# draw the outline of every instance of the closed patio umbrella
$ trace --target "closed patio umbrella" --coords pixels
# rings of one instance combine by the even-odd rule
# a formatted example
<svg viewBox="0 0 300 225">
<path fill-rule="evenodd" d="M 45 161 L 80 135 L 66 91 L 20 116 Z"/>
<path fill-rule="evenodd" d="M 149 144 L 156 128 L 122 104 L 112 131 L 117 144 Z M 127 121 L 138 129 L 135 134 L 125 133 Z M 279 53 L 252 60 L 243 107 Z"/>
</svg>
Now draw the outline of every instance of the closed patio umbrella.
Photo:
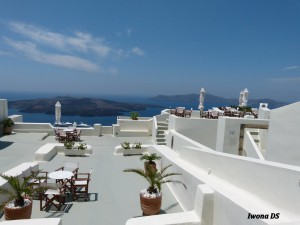
<svg viewBox="0 0 300 225">
<path fill-rule="evenodd" d="M 248 98 L 248 96 L 249 92 L 247 88 L 246 87 L 243 93 L 243 106 L 247 106 Z"/>
<path fill-rule="evenodd" d="M 199 104 L 198 108 L 200 111 L 200 116 L 201 116 L 203 112 L 204 107 L 203 103 L 204 104 L 205 93 L 205 89 L 203 88 L 201 88 L 200 93 L 199 100 Z"/>
<path fill-rule="evenodd" d="M 240 92 L 239 101 L 239 105 L 240 107 L 243 106 L 243 101 L 244 91 L 242 91 Z"/>
<path fill-rule="evenodd" d="M 57 101 L 57 103 L 55 105 L 55 123 L 56 125 L 61 124 L 61 120 L 60 122 L 61 118 L 61 105 L 59 101 Z"/>
</svg>

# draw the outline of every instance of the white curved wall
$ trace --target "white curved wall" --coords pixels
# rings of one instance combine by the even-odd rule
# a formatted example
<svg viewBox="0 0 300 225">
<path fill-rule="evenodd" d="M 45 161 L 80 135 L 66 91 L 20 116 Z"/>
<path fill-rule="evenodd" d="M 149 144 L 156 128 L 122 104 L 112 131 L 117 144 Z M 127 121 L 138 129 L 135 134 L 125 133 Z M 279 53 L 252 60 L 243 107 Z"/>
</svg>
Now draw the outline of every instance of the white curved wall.
<svg viewBox="0 0 300 225">
<path fill-rule="evenodd" d="M 300 143 L 300 109 L 300 101 L 277 109 L 271 110 L 269 131 L 268 142 L 268 146 L 265 157 L 267 160 L 279 162 L 293 165 L 300 166 L 300 153 L 299 149 Z"/>
</svg>

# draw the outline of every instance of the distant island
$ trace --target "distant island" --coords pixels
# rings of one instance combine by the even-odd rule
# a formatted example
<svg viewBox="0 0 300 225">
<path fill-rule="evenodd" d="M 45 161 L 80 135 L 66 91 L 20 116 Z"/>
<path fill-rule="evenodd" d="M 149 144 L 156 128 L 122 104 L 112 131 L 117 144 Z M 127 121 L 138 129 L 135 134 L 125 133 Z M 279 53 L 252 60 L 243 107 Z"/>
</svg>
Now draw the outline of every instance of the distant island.
<svg viewBox="0 0 300 225">
<path fill-rule="evenodd" d="M 98 116 L 117 116 L 124 115 L 124 113 L 134 111 L 141 111 L 150 108 L 166 108 L 166 102 L 187 103 L 199 103 L 199 94 L 188 94 L 186 95 L 160 95 L 150 98 L 151 102 L 155 102 L 155 104 L 131 103 L 118 102 L 100 98 L 88 98 L 72 97 L 60 96 L 52 98 L 41 98 L 24 100 L 8 101 L 8 107 L 10 108 L 19 110 L 20 112 L 33 113 L 41 113 L 53 115 L 55 114 L 55 105 L 57 101 L 60 101 L 62 108 L 62 115 L 71 116 L 93 117 Z M 238 99 L 225 98 L 216 96 L 209 94 L 205 94 L 205 104 L 218 107 L 221 106 L 238 106 Z M 252 99 L 250 98 L 247 106 L 258 107 L 260 103 L 268 103 L 269 109 L 277 108 L 288 104 L 289 103 L 267 99 Z"/>
<path fill-rule="evenodd" d="M 173 102 L 192 103 L 199 102 L 199 94 L 187 94 L 185 95 L 160 95 L 150 98 L 150 100 L 158 102 Z M 238 98 L 234 99 L 230 98 L 226 98 L 220 97 L 210 94 L 207 93 L 205 96 L 205 103 L 211 105 L 213 105 L 217 107 L 222 106 L 237 106 L 239 102 L 238 103 Z M 271 109 L 280 107 L 288 104 L 288 103 L 280 101 L 278 101 L 266 98 L 258 99 L 253 99 L 249 98 L 248 105 L 254 107 L 258 107 L 260 103 L 268 103 L 268 107 Z"/>
<path fill-rule="evenodd" d="M 67 97 L 60 96 L 53 98 L 42 98 L 25 100 L 9 101 L 8 106 L 9 108 L 18 109 L 20 112 L 33 113 L 55 114 L 55 105 L 58 100 L 62 106 L 61 110 L 63 115 L 74 116 L 92 117 L 97 116 L 115 116 L 122 115 L 126 112 L 146 110 L 144 109 L 149 108 L 162 108 L 162 106 L 150 104 L 132 103 L 125 103 L 108 100 L 104 99 L 96 98 L 87 98 Z"/>
</svg>

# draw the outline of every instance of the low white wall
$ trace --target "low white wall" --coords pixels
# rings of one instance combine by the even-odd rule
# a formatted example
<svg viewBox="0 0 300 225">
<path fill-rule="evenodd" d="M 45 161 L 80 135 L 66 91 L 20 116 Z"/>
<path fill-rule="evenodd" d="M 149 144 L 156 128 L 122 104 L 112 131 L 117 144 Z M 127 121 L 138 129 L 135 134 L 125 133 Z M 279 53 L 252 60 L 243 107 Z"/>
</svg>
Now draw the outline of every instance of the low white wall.
<svg viewBox="0 0 300 225">
<path fill-rule="evenodd" d="M 39 133 L 47 133 L 50 135 L 54 135 L 54 130 L 53 126 L 49 123 L 32 123 L 16 122 L 14 126 L 14 130 L 15 132 L 26 133 L 32 132 Z"/>
<path fill-rule="evenodd" d="M 179 152 L 182 148 L 189 147 L 196 147 L 209 150 L 211 151 L 215 151 L 212 149 L 210 149 L 210 148 L 183 135 L 174 130 L 168 130 L 170 131 L 166 132 L 166 146 L 167 146 L 172 149 L 176 152 Z"/>
<path fill-rule="evenodd" d="M 101 131 L 101 135 L 106 134 L 113 134 L 113 130 L 112 126 L 102 126 Z"/>
<path fill-rule="evenodd" d="M 254 159 L 230 155 L 224 153 L 207 151 L 203 149 L 183 148 L 178 152 L 181 159 L 192 164 L 197 167 L 207 171 L 211 174 L 239 188 L 244 190 L 261 199 L 278 210 L 283 215 L 288 212 L 299 216 L 300 207 L 299 182 L 300 172 L 300 168 L 277 163 L 270 162 Z"/>
<path fill-rule="evenodd" d="M 129 118 L 125 117 L 118 117 L 117 120 L 117 124 L 113 124 L 113 135 L 122 137 L 139 136 L 151 136 L 152 134 L 153 118 L 151 117 L 141 117 L 140 116 L 138 120 L 133 120 Z"/>
<path fill-rule="evenodd" d="M 214 191 L 214 201 L 206 204 L 212 204 L 207 207 L 213 209 L 213 225 L 253 225 L 251 224 L 260 225 L 272 224 L 274 220 L 255 220 L 247 219 L 249 213 L 280 213 L 280 218 L 275 222 L 290 221 L 299 221 L 298 211 L 299 207 L 298 198 L 294 201 L 290 201 L 293 196 L 299 190 L 295 190 L 296 184 L 289 182 L 288 189 L 294 189 L 293 192 L 289 194 L 288 199 L 285 199 L 285 192 L 281 189 L 286 186 L 285 182 L 288 180 L 293 180 L 299 175 L 300 171 L 292 168 L 282 168 L 279 164 L 273 165 L 265 165 L 257 160 L 253 161 L 248 159 L 242 160 L 238 157 L 222 153 L 214 152 L 192 148 L 184 148 L 179 154 L 164 146 L 152 146 L 157 153 L 162 156 L 160 167 L 172 164 L 172 167 L 169 168 L 169 172 L 181 173 L 183 175 L 176 178 L 186 184 L 187 190 L 178 184 L 167 184 L 178 202 L 186 212 L 194 209 L 197 190 L 197 186 L 204 183 Z M 281 177 L 277 180 L 275 176 L 271 177 L 268 175 L 276 173 Z M 280 182 L 274 190 L 273 187 L 278 181 Z M 263 179 L 266 174 L 268 179 Z M 292 212 L 288 210 L 295 208 Z M 279 199 L 276 199 L 279 192 Z M 177 224 L 175 223 L 165 223 L 168 224 Z M 258 181 L 255 177 L 259 177 Z"/>
<path fill-rule="evenodd" d="M 169 129 L 173 129 L 177 131 L 179 133 L 183 135 L 212 149 L 216 149 L 217 130 L 218 124 L 218 120 L 211 119 L 195 118 L 187 118 L 177 117 L 172 115 L 169 119 Z"/>
</svg>

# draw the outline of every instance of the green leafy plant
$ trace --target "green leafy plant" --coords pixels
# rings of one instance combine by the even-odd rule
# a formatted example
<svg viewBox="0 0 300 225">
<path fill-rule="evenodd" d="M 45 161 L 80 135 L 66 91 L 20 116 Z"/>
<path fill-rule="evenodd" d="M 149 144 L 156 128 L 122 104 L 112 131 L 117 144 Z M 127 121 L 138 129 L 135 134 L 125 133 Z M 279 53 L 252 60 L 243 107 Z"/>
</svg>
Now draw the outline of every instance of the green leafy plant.
<svg viewBox="0 0 300 225">
<path fill-rule="evenodd" d="M 84 142 L 80 142 L 82 143 L 79 143 L 77 147 L 79 151 L 80 150 L 84 150 L 88 147 L 87 146 Z"/>
<path fill-rule="evenodd" d="M 64 147 L 67 149 L 72 149 L 75 143 L 72 141 L 65 141 L 64 143 Z"/>
<path fill-rule="evenodd" d="M 34 189 L 29 186 L 28 183 L 33 177 L 34 176 L 29 176 L 25 178 L 23 180 L 17 177 L 13 176 L 0 175 L 2 178 L 8 181 L 9 187 L 7 188 L 0 188 L 0 194 L 3 195 L 7 196 L 6 201 L 3 202 L 0 206 L 2 208 L 4 208 L 6 204 L 12 201 L 14 201 L 14 206 L 16 207 L 20 207 L 24 206 L 25 202 L 25 199 L 32 196 L 36 193 L 38 193 L 44 189 L 48 188 L 46 187 L 40 188 L 36 188 Z"/>
<path fill-rule="evenodd" d="M 145 171 L 141 169 L 126 169 L 122 171 L 125 172 L 130 172 L 135 173 L 145 178 L 149 185 L 147 189 L 147 192 L 151 194 L 161 192 L 162 185 L 166 183 L 179 183 L 183 185 L 186 190 L 186 185 L 180 181 L 175 179 L 171 179 L 172 176 L 181 175 L 183 174 L 178 173 L 167 173 L 166 170 L 172 165 L 168 165 L 168 166 L 162 168 L 160 173 L 159 171 L 150 169 L 148 173 L 145 173 Z"/>
<path fill-rule="evenodd" d="M 150 155 L 146 154 L 140 157 L 140 160 L 144 160 L 150 163 L 151 164 L 155 163 L 154 160 L 158 160 L 162 158 L 163 157 L 159 156 L 155 153 L 151 153 Z"/>
<path fill-rule="evenodd" d="M 1 123 L 3 126 L 4 127 L 10 127 L 14 126 L 14 123 L 12 119 L 10 118 L 5 118 L 7 119 L 3 119 L 1 122 Z"/>
<path fill-rule="evenodd" d="M 138 120 L 138 117 L 141 115 L 137 112 L 130 112 L 130 116 L 132 120 Z"/>
<path fill-rule="evenodd" d="M 135 142 L 132 147 L 132 148 L 137 149 L 142 149 L 142 143 L 138 142 Z"/>
<path fill-rule="evenodd" d="M 130 143 L 128 142 L 124 142 L 122 143 L 121 144 L 122 148 L 125 149 L 130 149 L 131 147 L 130 148 Z"/>
</svg>

